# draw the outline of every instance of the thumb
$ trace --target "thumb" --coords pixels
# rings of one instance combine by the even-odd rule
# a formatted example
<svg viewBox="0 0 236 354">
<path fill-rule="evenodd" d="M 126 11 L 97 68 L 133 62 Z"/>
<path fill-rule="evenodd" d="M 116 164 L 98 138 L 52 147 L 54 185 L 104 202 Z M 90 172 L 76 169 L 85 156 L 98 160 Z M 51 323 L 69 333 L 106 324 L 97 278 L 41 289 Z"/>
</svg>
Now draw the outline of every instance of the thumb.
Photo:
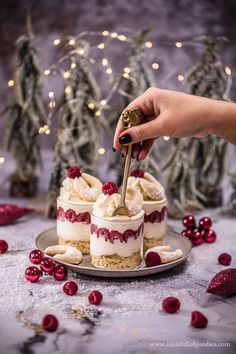
<svg viewBox="0 0 236 354">
<path fill-rule="evenodd" d="M 168 135 L 163 133 L 162 124 L 162 119 L 161 119 L 163 114 L 162 114 L 150 121 L 134 127 L 126 129 L 127 130 L 122 131 L 122 132 L 119 137 L 119 142 L 121 145 L 125 145 L 132 144 L 140 142 L 144 140 L 150 139 L 157 138 L 161 136 Z"/>
</svg>

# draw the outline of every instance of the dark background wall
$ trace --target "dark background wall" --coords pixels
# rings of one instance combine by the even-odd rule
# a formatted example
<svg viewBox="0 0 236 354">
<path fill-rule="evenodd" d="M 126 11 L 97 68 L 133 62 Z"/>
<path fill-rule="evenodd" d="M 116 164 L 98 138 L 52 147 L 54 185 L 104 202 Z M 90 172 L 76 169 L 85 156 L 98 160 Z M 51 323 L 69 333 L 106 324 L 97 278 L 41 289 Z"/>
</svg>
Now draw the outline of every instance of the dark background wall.
<svg viewBox="0 0 236 354">
<path fill-rule="evenodd" d="M 11 77 L 15 61 L 15 48 L 14 44 L 18 36 L 24 33 L 26 13 L 30 8 L 32 16 L 34 30 L 37 37 L 38 45 L 41 50 L 40 55 L 41 67 L 45 69 L 52 64 L 58 53 L 51 43 L 56 38 L 61 38 L 69 34 L 75 35 L 84 30 L 100 31 L 105 30 L 122 32 L 122 28 L 130 28 L 131 32 L 147 28 L 153 29 L 148 38 L 153 41 L 153 47 L 149 52 L 148 60 L 150 64 L 154 61 L 160 63 L 160 69 L 154 72 L 156 85 L 171 89 L 185 90 L 183 86 L 177 79 L 178 74 L 184 74 L 197 60 L 200 54 L 199 49 L 190 47 L 178 49 L 174 46 L 175 40 L 185 40 L 195 36 L 206 34 L 211 35 L 224 35 L 229 38 L 229 44 L 222 46 L 222 59 L 225 65 L 232 68 L 233 84 L 231 94 L 232 99 L 236 100 L 236 84 L 234 54 L 236 46 L 236 26 L 235 22 L 236 6 L 236 0 L 217 0 L 213 1 L 207 0 L 194 1 L 190 0 L 121 0 L 117 1 L 105 0 L 89 0 L 85 1 L 73 0 L 44 0 L 36 1 L 14 0 L 0 0 L 0 111 L 11 98 L 11 91 L 6 84 Z M 120 64 L 125 65 L 125 47 L 121 48 L 115 42 L 110 50 L 109 55 L 113 66 L 118 72 Z M 53 78 L 50 82 L 45 82 L 45 96 L 50 89 L 59 90 L 60 82 Z M 103 90 L 106 91 L 108 85 L 100 73 L 98 79 Z M 44 146 L 52 146 L 52 139 L 47 140 L 43 139 Z M 3 123 L 0 119 L 0 138 L 3 134 Z M 95 59 L 100 54 L 98 50 L 93 53 Z M 172 44 L 165 44 L 166 40 Z"/>
</svg>

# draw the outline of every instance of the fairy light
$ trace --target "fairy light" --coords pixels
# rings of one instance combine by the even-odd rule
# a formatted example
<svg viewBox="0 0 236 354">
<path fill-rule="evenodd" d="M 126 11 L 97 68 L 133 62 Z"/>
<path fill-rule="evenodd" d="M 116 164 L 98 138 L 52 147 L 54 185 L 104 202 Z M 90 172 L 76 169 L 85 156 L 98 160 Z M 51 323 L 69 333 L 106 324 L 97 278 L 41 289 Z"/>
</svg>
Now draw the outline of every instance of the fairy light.
<svg viewBox="0 0 236 354">
<path fill-rule="evenodd" d="M 8 87 L 13 87 L 14 85 L 14 80 L 9 80 L 8 83 Z"/>
<path fill-rule="evenodd" d="M 44 75 L 46 76 L 50 75 L 51 71 L 48 69 L 44 71 Z"/>
<path fill-rule="evenodd" d="M 118 37 L 118 33 L 114 32 L 112 32 L 111 35 L 112 38 L 117 38 Z"/>
<path fill-rule="evenodd" d="M 178 48 L 182 48 L 183 44 L 180 42 L 175 42 L 175 46 Z"/>
<path fill-rule="evenodd" d="M 71 87 L 70 86 L 66 86 L 64 91 L 66 94 L 70 94 L 71 92 Z"/>
<path fill-rule="evenodd" d="M 131 70 L 129 67 L 124 67 L 124 72 L 128 74 L 132 71 Z"/>
<path fill-rule="evenodd" d="M 123 73 L 123 77 L 127 79 L 129 79 L 129 77 L 130 77 L 128 73 Z"/>
<path fill-rule="evenodd" d="M 54 99 L 54 92 L 52 91 L 51 90 L 48 94 L 48 95 L 50 99 Z"/>
<path fill-rule="evenodd" d="M 82 55 L 85 53 L 84 49 L 79 49 L 78 52 L 81 56 Z"/>
<path fill-rule="evenodd" d="M 68 79 L 70 76 L 70 72 L 68 71 L 64 72 L 63 75 L 64 79 Z"/>
<path fill-rule="evenodd" d="M 152 68 L 155 70 L 159 69 L 159 64 L 157 63 L 152 63 Z"/>
<path fill-rule="evenodd" d="M 167 141 L 171 138 L 169 136 L 165 136 L 162 138 L 166 141 Z"/>
<path fill-rule="evenodd" d="M 45 134 L 48 135 L 50 134 L 50 129 L 48 127 L 45 131 Z"/>
<path fill-rule="evenodd" d="M 112 70 L 113 69 L 110 68 L 106 69 L 106 73 L 110 75 L 111 73 L 112 75 Z"/>
<path fill-rule="evenodd" d="M 70 66 L 71 70 L 72 69 L 76 68 L 76 63 L 74 62 L 72 62 Z"/>
<path fill-rule="evenodd" d="M 102 60 L 102 64 L 103 66 L 107 66 L 108 64 L 108 59 L 107 58 L 103 58 Z"/>
<path fill-rule="evenodd" d="M 52 101 L 50 101 L 48 105 L 49 108 L 51 109 L 55 108 L 56 104 L 54 100 Z"/>
<path fill-rule="evenodd" d="M 74 39 L 70 39 L 68 43 L 69 43 L 69 45 L 73 46 L 75 44 L 75 40 Z"/>
<path fill-rule="evenodd" d="M 105 45 L 103 42 L 99 44 L 98 43 L 97 48 L 102 49 L 104 49 Z"/>
<path fill-rule="evenodd" d="M 96 109 L 95 108 L 95 104 L 93 102 L 89 102 L 88 104 L 88 108 L 92 110 Z"/>
<path fill-rule="evenodd" d="M 50 129 L 48 125 L 47 124 L 39 128 L 39 134 L 45 134 L 49 135 L 50 133 Z"/>
<path fill-rule="evenodd" d="M 104 36 L 108 36 L 109 35 L 109 31 L 105 30 L 102 32 L 103 37 Z"/>
<path fill-rule="evenodd" d="M 225 66 L 225 72 L 229 77 L 232 73 L 231 68 L 227 66 L 226 68 Z"/>
<path fill-rule="evenodd" d="M 95 116 L 97 116 L 97 117 L 101 116 L 101 110 L 100 112 L 99 110 L 95 112 Z"/>
<path fill-rule="evenodd" d="M 118 40 L 122 41 L 126 41 L 127 37 L 124 35 L 118 35 L 117 39 L 118 37 Z"/>
<path fill-rule="evenodd" d="M 145 42 L 146 49 L 147 48 L 152 48 L 153 45 L 152 42 L 149 41 Z"/>
<path fill-rule="evenodd" d="M 100 149 L 99 147 L 97 151 L 99 155 L 104 155 L 106 152 L 105 148 L 101 147 Z"/>
<path fill-rule="evenodd" d="M 101 100 L 101 102 L 100 102 L 102 106 L 104 106 L 108 103 L 107 102 L 106 100 Z"/>
<path fill-rule="evenodd" d="M 2 156 L 0 156 L 0 165 L 4 164 L 5 160 L 6 159 Z"/>
<path fill-rule="evenodd" d="M 58 45 L 62 42 L 61 41 L 60 39 L 56 39 L 53 41 L 53 45 L 57 46 Z"/>
<path fill-rule="evenodd" d="M 179 74 L 177 78 L 178 78 L 179 81 L 184 81 L 184 76 L 181 74 Z"/>
</svg>

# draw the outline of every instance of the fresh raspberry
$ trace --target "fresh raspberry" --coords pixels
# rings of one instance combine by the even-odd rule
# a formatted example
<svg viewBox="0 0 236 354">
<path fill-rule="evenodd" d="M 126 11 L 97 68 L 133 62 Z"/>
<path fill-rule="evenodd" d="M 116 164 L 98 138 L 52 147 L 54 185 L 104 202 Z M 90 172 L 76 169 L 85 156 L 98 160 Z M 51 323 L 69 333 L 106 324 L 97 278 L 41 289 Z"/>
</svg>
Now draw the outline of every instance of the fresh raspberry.
<svg viewBox="0 0 236 354">
<path fill-rule="evenodd" d="M 209 230 L 211 228 L 212 224 L 212 220 L 208 217 L 204 217 L 200 219 L 199 223 L 199 227 L 204 230 Z"/>
<path fill-rule="evenodd" d="M 93 305 L 99 305 L 102 301 L 102 299 L 103 297 L 101 292 L 97 290 L 95 290 L 91 292 L 88 297 L 89 303 Z"/>
<path fill-rule="evenodd" d="M 4 240 L 0 240 L 0 254 L 6 253 L 8 249 L 8 243 Z"/>
<path fill-rule="evenodd" d="M 67 176 L 70 178 L 75 179 L 77 177 L 78 179 L 81 175 L 81 172 L 79 168 L 76 166 L 72 166 L 67 172 Z"/>
<path fill-rule="evenodd" d="M 194 229 L 192 236 L 191 235 L 191 240 L 192 244 L 196 246 L 202 244 L 203 240 L 203 237 L 201 232 L 197 229 L 195 231 Z"/>
<path fill-rule="evenodd" d="M 76 282 L 72 281 L 69 281 L 65 283 L 63 287 L 63 290 L 65 294 L 72 296 L 76 294 L 78 290 L 78 286 Z"/>
<path fill-rule="evenodd" d="M 203 235 L 205 242 L 210 243 L 211 243 L 215 242 L 216 238 L 217 237 L 215 232 L 211 229 L 207 230 L 206 229 Z"/>
<path fill-rule="evenodd" d="M 230 255 L 227 253 L 223 253 L 219 255 L 218 260 L 219 263 L 226 266 L 230 265 L 232 259 L 231 255 Z"/>
<path fill-rule="evenodd" d="M 50 332 L 52 332 L 56 330 L 58 326 L 58 322 L 57 318 L 53 315 L 52 314 L 48 314 L 43 318 L 43 322 L 42 325 L 44 330 Z"/>
<path fill-rule="evenodd" d="M 150 251 L 152 252 L 148 252 L 146 256 L 145 263 L 146 263 L 146 267 L 151 267 L 159 265 L 162 263 L 161 259 L 158 253 L 156 252 Z"/>
<path fill-rule="evenodd" d="M 102 192 L 106 195 L 106 194 L 111 195 L 115 193 L 118 193 L 118 189 L 117 185 L 113 182 L 109 181 L 110 182 L 105 183 L 102 188 Z"/>
<path fill-rule="evenodd" d="M 195 228 L 196 221 L 195 220 L 194 216 L 192 215 L 185 215 L 187 216 L 183 217 L 182 221 L 183 225 L 187 228 Z"/>
<path fill-rule="evenodd" d="M 143 170 L 139 169 L 134 169 L 136 170 L 132 170 L 130 173 L 130 177 L 131 176 L 138 178 L 144 178 L 144 174 Z"/>
<path fill-rule="evenodd" d="M 168 297 L 164 299 L 162 303 L 162 307 L 165 312 L 170 313 L 170 314 L 175 313 L 179 310 L 180 306 L 181 305 L 179 299 L 175 297 Z"/>
<path fill-rule="evenodd" d="M 195 327 L 196 328 L 205 328 L 207 325 L 208 321 L 207 319 L 201 312 L 197 311 L 193 311 L 191 315 L 191 326 Z"/>
</svg>

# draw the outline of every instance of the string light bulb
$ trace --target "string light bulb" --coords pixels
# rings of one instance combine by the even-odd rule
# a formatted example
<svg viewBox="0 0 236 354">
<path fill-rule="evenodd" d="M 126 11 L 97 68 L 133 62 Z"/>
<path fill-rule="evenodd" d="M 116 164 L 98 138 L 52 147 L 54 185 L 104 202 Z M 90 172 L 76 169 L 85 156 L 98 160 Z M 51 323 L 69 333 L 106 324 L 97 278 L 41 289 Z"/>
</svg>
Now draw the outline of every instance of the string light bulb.
<svg viewBox="0 0 236 354">
<path fill-rule="evenodd" d="M 89 102 L 91 103 L 88 103 L 88 108 L 92 110 L 95 109 L 95 104 L 93 102 Z"/>
<path fill-rule="evenodd" d="M 229 77 L 232 73 L 231 68 L 227 66 L 226 68 L 225 66 L 225 72 Z"/>
<path fill-rule="evenodd" d="M 50 75 L 51 71 L 48 69 L 44 71 L 44 75 L 46 76 Z"/>
<path fill-rule="evenodd" d="M 145 42 L 146 49 L 147 48 L 152 48 L 153 45 L 151 41 L 149 41 Z"/>
<path fill-rule="evenodd" d="M 70 39 L 68 43 L 69 43 L 69 45 L 73 46 L 75 44 L 75 40 L 74 39 Z"/>
<path fill-rule="evenodd" d="M 71 92 L 71 87 L 70 86 L 66 86 L 64 91 L 66 94 L 70 94 Z"/>
<path fill-rule="evenodd" d="M 123 77 L 127 79 L 129 79 L 129 77 L 130 77 L 128 73 L 124 72 L 126 73 L 123 73 Z"/>
<path fill-rule="evenodd" d="M 124 72 L 129 74 L 131 71 L 132 70 L 128 67 L 124 67 Z"/>
<path fill-rule="evenodd" d="M 101 102 L 100 102 L 102 106 L 104 106 L 108 103 L 107 102 L 106 100 L 101 100 Z"/>
<path fill-rule="evenodd" d="M 175 42 L 175 46 L 178 48 L 182 48 L 183 44 L 180 42 Z"/>
<path fill-rule="evenodd" d="M 117 38 L 118 37 L 118 33 L 114 32 L 112 32 L 111 35 L 112 38 Z"/>
<path fill-rule="evenodd" d="M 68 71 L 64 72 L 63 75 L 64 79 L 68 79 L 70 76 L 70 72 Z"/>
<path fill-rule="evenodd" d="M 54 99 L 54 92 L 52 91 L 51 90 L 48 94 L 48 95 L 50 99 Z"/>
<path fill-rule="evenodd" d="M 99 155 L 104 155 L 106 152 L 105 148 L 102 147 L 97 150 Z"/>
<path fill-rule="evenodd" d="M 95 116 L 97 116 L 97 117 L 101 116 L 101 110 L 100 112 L 99 110 L 95 112 Z"/>
<path fill-rule="evenodd" d="M 53 42 L 53 46 L 54 45 L 56 46 L 60 44 L 61 40 L 57 38 L 57 40 L 56 38 Z"/>
<path fill-rule="evenodd" d="M 98 43 L 97 48 L 102 49 L 104 49 L 105 45 L 103 42 L 99 44 Z"/>
<path fill-rule="evenodd" d="M 9 80 L 8 83 L 8 87 L 13 87 L 14 85 L 14 80 Z"/>
<path fill-rule="evenodd" d="M 78 52 L 81 56 L 82 55 L 85 53 L 84 49 L 79 49 Z"/>
<path fill-rule="evenodd" d="M 110 75 L 111 73 L 112 75 L 112 70 L 113 69 L 110 68 L 106 69 L 106 73 Z"/>
<path fill-rule="evenodd" d="M 108 59 L 107 58 L 103 58 L 102 60 L 102 64 L 103 66 L 107 66 L 108 64 Z"/>
<path fill-rule="evenodd" d="M 167 141 L 171 138 L 169 136 L 165 136 L 162 138 L 166 141 Z"/>
<path fill-rule="evenodd" d="M 102 32 L 103 37 L 104 36 L 108 36 L 109 35 L 109 31 L 105 30 Z"/>
<path fill-rule="evenodd" d="M 76 63 L 74 62 L 72 62 L 70 68 L 72 69 L 76 68 Z"/>
<path fill-rule="evenodd" d="M 178 78 L 179 81 L 184 81 L 184 76 L 181 74 L 179 74 L 177 78 Z"/>
<path fill-rule="evenodd" d="M 126 41 L 127 37 L 124 35 L 118 35 L 117 39 L 118 37 L 118 40 L 122 41 Z"/>
<path fill-rule="evenodd" d="M 6 159 L 2 156 L 0 156 L 0 165 L 4 164 L 5 160 Z"/>
<path fill-rule="evenodd" d="M 157 63 L 153 63 L 152 66 L 153 69 L 156 70 L 159 68 L 159 64 Z"/>
</svg>

